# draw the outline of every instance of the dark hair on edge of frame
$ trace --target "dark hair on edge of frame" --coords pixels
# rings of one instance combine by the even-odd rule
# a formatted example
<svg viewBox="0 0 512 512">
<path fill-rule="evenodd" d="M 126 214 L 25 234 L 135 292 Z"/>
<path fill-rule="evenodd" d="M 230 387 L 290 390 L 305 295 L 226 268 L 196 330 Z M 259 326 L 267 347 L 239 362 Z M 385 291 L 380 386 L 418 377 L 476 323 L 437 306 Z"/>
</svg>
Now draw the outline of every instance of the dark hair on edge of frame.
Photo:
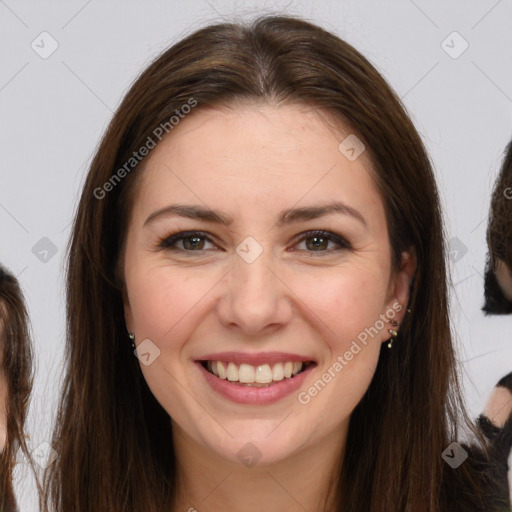
<svg viewBox="0 0 512 512">
<path fill-rule="evenodd" d="M 202 28 L 170 47 L 140 74 L 120 104 L 93 158 L 76 213 L 69 249 L 67 276 L 67 345 L 68 367 L 52 444 L 60 456 L 47 472 L 43 509 L 62 511 L 156 512 L 171 509 L 177 476 L 169 417 L 150 392 L 128 342 L 123 309 L 123 276 L 119 269 L 135 186 L 144 162 L 98 199 L 95 194 L 145 141 L 155 128 L 192 99 L 198 102 L 195 110 L 212 106 L 231 106 L 245 100 L 283 105 L 300 103 L 330 113 L 364 142 L 375 166 L 373 176 L 385 204 L 395 269 L 402 251 L 414 246 L 419 264 L 410 299 L 411 314 L 406 316 L 392 352 L 383 347 L 372 383 L 351 417 L 345 458 L 340 468 L 338 485 L 344 502 L 336 510 L 366 512 L 488 510 L 492 485 L 485 473 L 472 470 L 468 461 L 453 471 L 440 456 L 465 426 L 479 435 L 463 408 L 456 370 L 448 313 L 444 237 L 437 190 L 431 165 L 419 136 L 396 94 L 372 65 L 350 45 L 322 28 L 297 18 L 266 15 L 249 24 L 221 23 Z M 483 438 L 478 437 L 481 448 L 487 450 Z"/>
<path fill-rule="evenodd" d="M 32 349 L 28 314 L 22 291 L 17 280 L 13 275 L 0 265 L 0 321 L 4 344 L 1 362 L 7 388 L 6 412 L 7 426 L 7 433 L 6 444 L 0 456 L 0 511 L 13 512 L 16 506 L 12 479 L 14 466 L 19 452 L 23 453 L 31 465 L 31 459 L 26 442 L 24 429 L 33 382 Z"/>
<path fill-rule="evenodd" d="M 512 314 L 512 301 L 508 300 L 504 293 L 492 268 L 490 255 L 487 255 L 484 277 L 484 304 L 481 308 L 486 316 L 493 315 L 503 315 Z"/>
<path fill-rule="evenodd" d="M 512 141 L 506 148 L 500 172 L 493 189 L 491 200 L 489 218 L 486 236 L 489 251 L 486 261 L 484 295 L 486 300 L 482 309 L 486 315 L 501 314 L 512 314 L 512 301 L 508 300 L 498 282 L 495 273 L 499 260 L 503 261 L 512 273 Z"/>
</svg>

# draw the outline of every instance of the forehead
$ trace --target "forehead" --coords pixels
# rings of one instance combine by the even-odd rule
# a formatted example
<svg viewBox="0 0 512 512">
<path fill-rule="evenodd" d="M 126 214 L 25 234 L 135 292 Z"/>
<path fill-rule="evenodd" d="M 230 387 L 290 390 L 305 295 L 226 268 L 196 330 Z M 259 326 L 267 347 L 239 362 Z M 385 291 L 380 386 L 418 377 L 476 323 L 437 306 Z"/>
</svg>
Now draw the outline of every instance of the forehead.
<svg viewBox="0 0 512 512">
<path fill-rule="evenodd" d="M 339 147 L 348 136 L 355 137 L 349 129 L 326 112 L 317 110 L 307 105 L 277 105 L 246 103 L 226 108 L 214 108 L 200 109 L 182 120 L 155 148 L 144 163 L 135 203 L 146 209 L 167 200 L 182 198 L 211 205 L 212 199 L 216 201 L 216 206 L 234 206 L 233 199 L 239 205 L 252 203 L 279 208 L 300 202 L 302 206 L 335 200 L 343 200 L 358 208 L 382 215 L 384 210 L 381 198 L 372 178 L 373 168 L 367 151 L 352 161 Z"/>
</svg>

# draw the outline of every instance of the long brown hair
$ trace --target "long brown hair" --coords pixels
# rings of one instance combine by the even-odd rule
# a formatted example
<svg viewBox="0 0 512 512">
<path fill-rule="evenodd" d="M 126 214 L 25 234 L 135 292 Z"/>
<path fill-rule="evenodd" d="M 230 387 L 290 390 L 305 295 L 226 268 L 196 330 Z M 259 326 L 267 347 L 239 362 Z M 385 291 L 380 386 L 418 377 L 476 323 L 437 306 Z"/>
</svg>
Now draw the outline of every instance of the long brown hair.
<svg viewBox="0 0 512 512">
<path fill-rule="evenodd" d="M 25 437 L 24 428 L 33 380 L 32 351 L 28 315 L 22 292 L 17 279 L 0 265 L 0 322 L 3 335 L 3 348 L 1 365 L 7 388 L 6 412 L 7 426 L 7 433 L 6 444 L 0 456 L 0 510 L 6 512 L 15 511 L 15 501 L 12 482 L 12 474 L 16 459 L 20 451 L 30 460 L 30 457 Z"/>
<path fill-rule="evenodd" d="M 487 494 L 484 481 L 465 463 L 454 471 L 440 458 L 443 451 L 459 434 L 459 425 L 472 426 L 464 412 L 456 371 L 449 320 L 443 228 L 432 167 L 421 140 L 398 97 L 372 65 L 350 45 L 329 32 L 300 19 L 267 15 L 249 25 L 222 23 L 201 29 L 169 48 L 139 76 L 126 95 L 113 118 L 92 161 L 77 210 L 69 248 L 67 283 L 67 345 L 68 367 L 53 443 L 60 456 L 47 473 L 45 503 L 59 512 L 120 511 L 159 511 L 171 508 L 177 476 L 169 417 L 150 392 L 128 342 L 123 311 L 123 281 L 117 270 L 129 221 L 136 180 L 144 168 L 127 166 L 136 151 L 186 105 L 196 101 L 196 110 L 210 106 L 229 106 L 241 98 L 279 103 L 301 103 L 332 114 L 364 142 L 374 165 L 374 178 L 384 200 L 395 268 L 403 251 L 413 247 L 419 260 L 409 306 L 413 312 L 406 316 L 392 351 L 383 348 L 373 382 L 352 415 L 344 460 L 338 474 L 344 511 L 372 512 L 403 511 L 426 512 L 474 510 Z"/>
</svg>

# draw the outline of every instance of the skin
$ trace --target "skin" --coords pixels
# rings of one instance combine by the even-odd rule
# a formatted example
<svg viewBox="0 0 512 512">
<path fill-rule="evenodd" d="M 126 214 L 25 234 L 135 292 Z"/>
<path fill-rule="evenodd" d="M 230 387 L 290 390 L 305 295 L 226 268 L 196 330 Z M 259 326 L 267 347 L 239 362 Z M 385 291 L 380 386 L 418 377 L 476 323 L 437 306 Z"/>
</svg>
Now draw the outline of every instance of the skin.
<svg viewBox="0 0 512 512">
<path fill-rule="evenodd" d="M 247 103 L 228 109 L 200 110 L 184 119 L 151 153 L 141 177 L 130 220 L 123 257 L 126 289 L 125 314 L 128 331 L 135 333 L 137 345 L 149 337 L 161 353 L 148 367 L 141 363 L 142 372 L 155 397 L 172 418 L 173 438 L 178 465 L 180 497 L 173 510 L 228 511 L 290 511 L 317 510 L 328 493 L 328 480 L 342 460 L 350 415 L 368 388 L 376 368 L 381 344 L 390 338 L 388 322 L 308 405 L 299 404 L 296 392 L 271 405 L 239 405 L 220 396 L 208 386 L 194 361 L 207 353 L 226 351 L 250 352 L 277 351 L 303 354 L 318 363 L 300 390 L 306 390 L 350 347 L 353 340 L 397 303 L 404 307 L 394 320 L 402 321 L 416 264 L 413 255 L 403 252 L 401 271 L 391 269 L 391 250 L 382 200 L 369 174 L 371 164 L 364 154 L 351 163 L 337 148 L 346 135 L 334 129 L 327 116 L 303 106 L 277 106 Z M 363 214 L 366 224 L 349 215 L 336 213 L 279 227 L 275 221 L 284 209 L 324 204 L 334 200 L 343 202 Z M 234 219 L 229 227 L 201 220 L 164 215 L 143 226 L 149 214 L 175 203 L 197 204 L 221 211 Z M 178 231 L 204 230 L 213 241 L 203 240 L 200 252 L 178 240 L 176 250 L 157 248 L 159 241 Z M 317 229 L 339 234 L 350 242 L 351 249 L 339 248 L 334 241 L 315 249 L 311 234 L 305 241 L 300 234 Z M 249 235 L 257 240 L 264 252 L 250 265 L 236 253 L 237 246 Z M 248 468 L 241 463 L 236 453 L 250 441 L 262 455 L 256 466 Z"/>
<path fill-rule="evenodd" d="M 508 300 L 512 301 L 512 272 L 510 268 L 506 264 L 503 260 L 499 259 L 498 258 L 496 267 L 495 272 L 496 277 L 501 289 L 502 289 L 503 293 Z"/>
<path fill-rule="evenodd" d="M 512 412 L 512 393 L 507 388 L 499 386 L 494 389 L 486 406 L 484 413 L 487 418 L 498 427 L 501 429 Z"/>
</svg>

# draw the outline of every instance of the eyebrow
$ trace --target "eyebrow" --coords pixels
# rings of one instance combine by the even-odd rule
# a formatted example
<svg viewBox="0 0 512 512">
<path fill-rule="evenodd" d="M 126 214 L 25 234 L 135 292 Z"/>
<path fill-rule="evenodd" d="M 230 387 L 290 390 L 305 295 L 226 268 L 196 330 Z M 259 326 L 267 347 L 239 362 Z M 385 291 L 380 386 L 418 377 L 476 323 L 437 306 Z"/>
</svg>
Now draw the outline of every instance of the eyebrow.
<svg viewBox="0 0 512 512">
<path fill-rule="evenodd" d="M 367 227 L 367 223 L 364 217 L 359 211 L 348 205 L 340 202 L 334 202 L 323 205 L 296 208 L 285 210 L 280 213 L 276 225 L 280 227 L 289 224 L 316 219 L 331 214 L 336 213 L 349 216 L 357 220 Z M 222 212 L 209 209 L 199 205 L 177 204 L 173 204 L 160 209 L 150 214 L 144 222 L 144 226 L 149 224 L 160 218 L 165 217 L 177 216 L 199 220 L 230 226 L 233 222 L 233 218 Z"/>
</svg>

